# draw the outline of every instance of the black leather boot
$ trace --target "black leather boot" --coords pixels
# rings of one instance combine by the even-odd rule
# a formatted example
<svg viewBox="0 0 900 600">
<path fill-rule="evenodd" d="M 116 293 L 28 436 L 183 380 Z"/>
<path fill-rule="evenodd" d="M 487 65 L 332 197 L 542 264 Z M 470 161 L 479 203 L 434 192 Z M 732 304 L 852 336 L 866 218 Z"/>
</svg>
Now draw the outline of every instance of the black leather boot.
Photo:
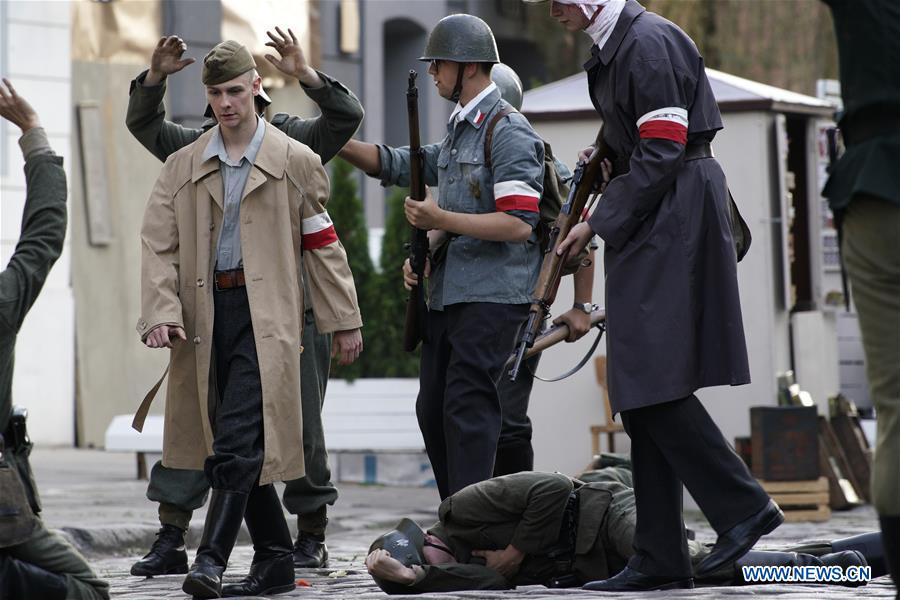
<svg viewBox="0 0 900 600">
<path fill-rule="evenodd" d="M 293 547 L 294 563 L 295 568 L 301 569 L 326 567 L 328 563 L 328 550 L 325 541 L 325 531 L 328 523 L 327 512 L 327 506 L 323 505 L 313 513 L 298 515 L 297 524 L 298 535 Z"/>
<path fill-rule="evenodd" d="M 40 567 L 0 553 L 0 598 L 7 599 L 20 599 L 65 600 L 68 590 L 66 577 L 48 571 Z"/>
<path fill-rule="evenodd" d="M 169 524 L 163 524 L 156 534 L 157 538 L 152 545 L 150 551 L 141 559 L 133 564 L 130 571 L 131 575 L 149 577 L 161 575 L 188 573 L 187 554 L 185 548 L 184 536 L 185 532 L 179 528 Z"/>
<path fill-rule="evenodd" d="M 222 587 L 222 576 L 239 532 L 247 503 L 248 494 L 214 489 L 209 504 L 202 540 L 190 570 L 184 581 L 182 588 L 184 592 L 196 598 L 205 599 L 221 597 Z"/>
<path fill-rule="evenodd" d="M 879 522 L 881 527 L 882 541 L 886 566 L 896 587 L 900 585 L 900 516 L 879 516 Z M 897 598 L 900 598 L 900 591 L 898 591 Z"/>
<path fill-rule="evenodd" d="M 836 553 L 848 550 L 854 550 L 859 552 L 864 556 L 866 561 L 871 568 L 871 574 L 872 578 L 880 577 L 888 573 L 885 558 L 884 548 L 882 542 L 882 536 L 880 532 L 872 532 L 831 541 L 832 552 Z"/>
<path fill-rule="evenodd" d="M 777 580 L 765 581 L 749 580 L 744 577 L 743 568 L 752 566 L 765 567 L 828 567 L 839 566 L 846 575 L 848 566 L 865 567 L 867 563 L 864 556 L 854 549 L 817 556 L 809 554 L 794 552 L 762 551 L 750 551 L 734 562 L 734 578 L 733 585 L 753 585 L 767 583 L 781 583 Z M 853 580 L 846 581 L 825 581 L 821 583 L 830 583 L 852 587 L 866 585 L 867 581 Z"/>
<path fill-rule="evenodd" d="M 253 543 L 254 555 L 249 573 L 240 583 L 227 585 L 222 588 L 222 597 L 271 595 L 290 591 L 295 588 L 293 556 L 290 532 L 284 517 L 279 499 L 273 485 L 255 486 L 249 496 L 244 518 Z"/>
<path fill-rule="evenodd" d="M 324 534 L 313 534 L 300 530 L 298 533 L 296 541 L 293 547 L 293 563 L 296 568 L 319 568 L 326 567 L 328 562 L 328 549 L 324 542 L 325 538 Z"/>
</svg>

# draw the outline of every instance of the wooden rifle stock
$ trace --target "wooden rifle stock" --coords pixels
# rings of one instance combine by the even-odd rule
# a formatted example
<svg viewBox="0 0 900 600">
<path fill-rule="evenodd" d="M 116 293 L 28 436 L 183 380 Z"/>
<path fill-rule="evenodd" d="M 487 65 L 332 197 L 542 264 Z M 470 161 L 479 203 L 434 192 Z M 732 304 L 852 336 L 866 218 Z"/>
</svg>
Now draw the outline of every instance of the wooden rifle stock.
<svg viewBox="0 0 900 600">
<path fill-rule="evenodd" d="M 611 152 L 604 142 L 601 128 L 595 143 L 597 150 L 587 163 L 579 161 L 575 170 L 567 199 L 555 221 L 549 235 L 548 249 L 544 255 L 540 273 L 535 287 L 528 317 L 524 327 L 521 331 L 514 350 L 514 359 L 509 374 L 511 380 L 515 380 L 528 351 L 534 344 L 543 323 L 555 298 L 567 257 L 558 255 L 557 250 L 560 244 L 579 221 L 593 191 L 595 182 L 599 181 L 602 175 L 601 164 L 603 160 L 612 158 Z M 580 251 L 580 248 L 570 248 L 568 253 Z"/>
<path fill-rule="evenodd" d="M 413 227 L 411 234 L 410 247 L 410 264 L 417 277 L 417 284 L 411 289 L 407 303 L 405 317 L 403 347 L 406 352 L 413 352 L 421 341 L 427 341 L 427 308 L 424 276 L 429 247 L 427 231 Z M 420 142 L 418 110 L 418 91 L 415 83 L 417 75 L 416 70 L 410 70 L 409 74 L 407 96 L 407 106 L 409 127 L 410 179 L 410 199 L 422 202 L 425 197 L 424 172 L 424 158 Z"/>
</svg>

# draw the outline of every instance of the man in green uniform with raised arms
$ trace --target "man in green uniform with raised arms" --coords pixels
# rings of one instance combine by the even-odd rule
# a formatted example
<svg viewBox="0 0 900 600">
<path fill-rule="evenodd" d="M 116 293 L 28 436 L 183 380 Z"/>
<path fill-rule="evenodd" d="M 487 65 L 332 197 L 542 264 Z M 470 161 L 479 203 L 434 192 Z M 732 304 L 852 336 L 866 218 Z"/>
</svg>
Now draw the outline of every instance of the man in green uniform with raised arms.
<svg viewBox="0 0 900 600">
<path fill-rule="evenodd" d="M 66 197 L 66 180 L 61 158 L 54 153 L 36 113 L 26 100 L 17 94 L 10 82 L 4 78 L 5 87 L 0 84 L 0 116 L 19 127 L 23 134 L 19 141 L 25 160 L 26 197 L 20 235 L 14 252 L 5 270 L 0 275 L 0 516 L 0 599 L 81 600 L 105 600 L 109 598 L 109 585 L 99 579 L 78 551 L 60 536 L 47 530 L 39 517 L 41 505 L 28 461 L 32 445 L 25 430 L 25 413 L 12 411 L 12 385 L 16 339 L 25 317 L 41 291 L 51 268 L 62 252 L 67 220 Z"/>
</svg>

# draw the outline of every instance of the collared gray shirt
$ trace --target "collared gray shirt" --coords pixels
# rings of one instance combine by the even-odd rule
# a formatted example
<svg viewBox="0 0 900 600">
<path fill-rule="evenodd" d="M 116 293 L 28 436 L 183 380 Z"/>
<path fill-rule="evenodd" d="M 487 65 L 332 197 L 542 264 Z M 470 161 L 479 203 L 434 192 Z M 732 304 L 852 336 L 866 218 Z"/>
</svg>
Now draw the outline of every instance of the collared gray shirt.
<svg viewBox="0 0 900 600">
<path fill-rule="evenodd" d="M 505 104 L 495 86 L 489 89 L 480 100 L 472 100 L 461 121 L 450 120 L 447 134 L 441 143 L 424 145 L 424 183 L 439 187 L 438 203 L 443 209 L 459 213 L 476 214 L 506 212 L 535 227 L 539 219 L 539 199 L 543 190 L 544 144 L 523 115 L 515 111 L 496 122 L 491 147 L 491 168 L 484 167 L 484 148 L 488 124 Z M 446 256 L 441 263 L 433 265 L 429 283 L 429 309 L 438 310 L 457 303 L 482 302 L 505 304 L 529 304 L 542 260 L 536 234 L 532 233 L 529 240 L 522 242 L 496 242 L 463 235 L 449 236 Z M 378 146 L 382 168 L 379 177 L 384 185 L 409 185 L 409 147 L 395 148 Z"/>
<path fill-rule="evenodd" d="M 223 184 L 224 198 L 224 215 L 217 246 L 215 270 L 220 271 L 240 268 L 242 264 L 242 255 L 240 237 L 240 206 L 244 190 L 252 165 L 261 146 L 265 132 L 265 120 L 258 117 L 256 132 L 240 158 L 236 161 L 229 159 L 219 128 L 216 128 L 202 155 L 203 162 L 218 155 Z"/>
</svg>

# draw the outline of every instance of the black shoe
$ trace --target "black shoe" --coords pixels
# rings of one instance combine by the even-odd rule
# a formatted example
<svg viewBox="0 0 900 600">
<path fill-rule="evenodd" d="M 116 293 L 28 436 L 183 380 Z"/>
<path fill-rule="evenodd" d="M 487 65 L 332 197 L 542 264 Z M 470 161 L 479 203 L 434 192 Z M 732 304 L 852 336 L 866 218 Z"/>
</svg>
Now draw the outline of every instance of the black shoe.
<svg viewBox="0 0 900 600">
<path fill-rule="evenodd" d="M 293 590 L 295 586 L 291 539 L 290 533 L 284 517 L 279 499 L 273 485 L 255 486 L 249 495 L 244 517 L 254 548 L 254 555 L 249 573 L 240 583 L 223 586 L 222 591 L 223 597 L 243 596 L 257 596 L 287 592 Z"/>
<path fill-rule="evenodd" d="M 187 554 L 185 548 L 184 531 L 179 528 L 169 524 L 163 524 L 156 534 L 157 538 L 152 545 L 150 551 L 141 559 L 133 564 L 130 571 L 131 575 L 148 577 L 173 574 L 183 574 L 188 572 Z"/>
<path fill-rule="evenodd" d="M 733 527 L 719 536 L 710 554 L 700 562 L 696 570 L 696 576 L 704 576 L 712 573 L 742 556 L 764 535 L 768 534 L 784 522 L 784 514 L 773 500 L 769 500 L 765 507 L 754 515 Z"/>
<path fill-rule="evenodd" d="M 224 585 L 222 589 L 222 597 L 251 596 L 259 596 L 270 595 L 288 592 L 295 589 L 294 572 L 294 567 L 291 553 L 267 560 L 253 563 L 250 568 L 249 574 L 236 584 Z"/>
<path fill-rule="evenodd" d="M 581 588 L 586 590 L 610 592 L 629 592 L 677 589 L 692 589 L 694 585 L 692 578 L 673 579 L 668 577 L 652 576 L 646 575 L 627 566 L 616 575 L 608 579 L 589 582 Z"/>
<path fill-rule="evenodd" d="M 293 563 L 295 568 L 320 568 L 327 567 L 329 557 L 327 547 L 324 541 L 324 535 L 317 535 L 299 531 L 296 541 L 293 546 Z"/>
<path fill-rule="evenodd" d="M 205 599 L 221 597 L 222 587 L 222 577 L 241 526 L 247 502 L 248 495 L 243 493 L 213 489 L 201 542 L 193 564 L 184 580 L 182 588 L 184 592 L 196 598 Z"/>
</svg>

